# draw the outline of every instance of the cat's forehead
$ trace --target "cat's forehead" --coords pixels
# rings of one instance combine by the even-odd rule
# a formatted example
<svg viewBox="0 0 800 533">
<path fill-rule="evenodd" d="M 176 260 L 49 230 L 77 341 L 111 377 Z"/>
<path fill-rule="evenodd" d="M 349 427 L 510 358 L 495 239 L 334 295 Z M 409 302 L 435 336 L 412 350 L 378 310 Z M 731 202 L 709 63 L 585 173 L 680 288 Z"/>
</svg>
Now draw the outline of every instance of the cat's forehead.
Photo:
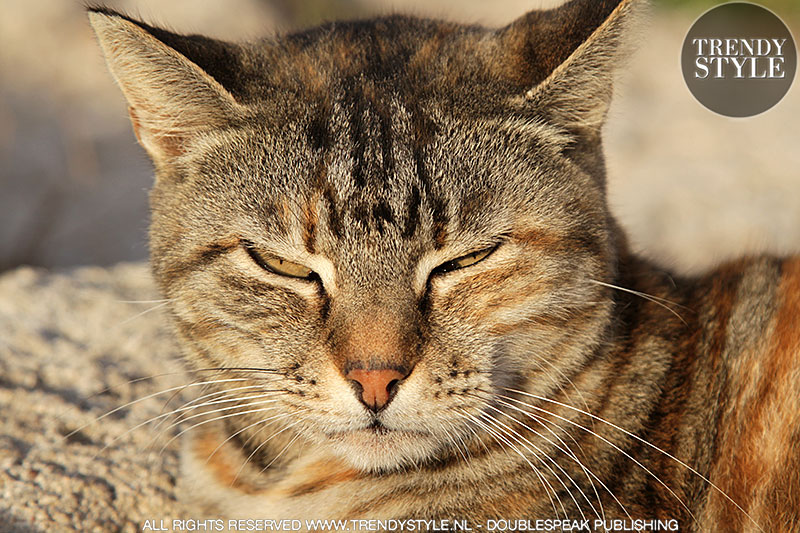
<svg viewBox="0 0 800 533">
<path fill-rule="evenodd" d="M 342 209 L 358 223 L 362 223 L 368 211 L 379 218 L 386 218 L 391 213 L 407 212 L 413 217 L 420 202 L 439 219 L 450 213 L 461 215 L 460 225 L 469 224 L 469 216 L 479 204 L 485 212 L 500 207 L 513 207 L 523 190 L 534 188 L 540 165 L 552 165 L 560 142 L 557 132 L 543 124 L 523 118 L 470 115 L 448 109 L 436 100 L 418 99 L 388 87 L 378 87 L 366 79 L 348 86 L 346 90 L 333 91 L 322 101 L 310 99 L 296 103 L 297 109 L 280 119 L 281 123 L 268 123 L 256 132 L 255 150 L 264 152 L 258 160 L 266 161 L 268 172 L 276 173 L 282 181 L 290 177 L 295 181 L 289 188 L 294 194 L 326 194 L 340 199 Z M 259 136 L 269 137 L 270 144 L 259 144 Z M 497 197 L 505 198 L 496 205 L 492 200 Z"/>
<path fill-rule="evenodd" d="M 529 160 L 541 144 L 549 147 L 560 141 L 546 128 L 535 128 L 532 116 L 514 117 L 507 104 L 509 96 L 519 91 L 500 81 L 489 65 L 496 62 L 496 42 L 486 29 L 400 15 L 357 22 L 333 23 L 257 45 L 254 53 L 262 55 L 262 61 L 251 61 L 270 89 L 254 98 L 266 109 L 265 122 L 286 131 L 284 142 L 292 144 L 289 155 L 315 161 L 313 173 L 301 180 L 304 189 L 333 189 L 358 224 L 370 213 L 386 222 L 387 213 L 409 211 L 414 216 L 418 196 L 436 216 L 444 216 L 445 204 L 474 199 L 476 195 L 489 196 L 512 184 L 513 178 L 504 169 L 515 162 L 515 154 Z"/>
<path fill-rule="evenodd" d="M 321 106 L 318 101 L 299 110 L 276 130 L 273 123 L 251 131 L 245 150 L 231 152 L 241 155 L 230 162 L 230 166 L 249 169 L 242 178 L 262 191 L 261 199 L 270 208 L 257 211 L 270 219 L 277 218 L 280 222 L 269 226 L 288 232 L 299 227 L 306 236 L 321 239 L 324 232 L 339 242 L 361 240 L 370 245 L 386 242 L 425 242 L 437 249 L 456 238 L 455 232 L 496 234 L 507 222 L 501 212 L 514 210 L 519 199 L 506 193 L 514 187 L 515 172 L 531 171 L 511 168 L 516 160 L 507 141 L 495 135 L 505 126 L 460 119 L 386 88 L 378 89 L 368 82 L 350 85 L 349 90 L 332 93 Z M 316 247 L 310 242 L 306 247 L 310 250 Z"/>
</svg>

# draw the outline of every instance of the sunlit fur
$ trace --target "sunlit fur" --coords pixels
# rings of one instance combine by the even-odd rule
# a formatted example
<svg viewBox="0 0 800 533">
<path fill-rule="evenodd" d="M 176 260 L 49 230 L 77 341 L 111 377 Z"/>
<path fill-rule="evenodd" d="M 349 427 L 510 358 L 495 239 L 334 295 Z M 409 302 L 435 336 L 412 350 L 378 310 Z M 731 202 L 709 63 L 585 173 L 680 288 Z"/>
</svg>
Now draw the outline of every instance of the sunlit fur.
<svg viewBox="0 0 800 533">
<path fill-rule="evenodd" d="M 130 105 L 135 132 L 156 165 L 151 235 L 153 273 L 167 299 L 190 367 L 215 391 L 186 409 L 185 493 L 206 511 L 230 517 L 311 518 L 435 518 L 468 519 L 539 517 L 673 518 L 690 531 L 799 531 L 798 406 L 798 263 L 761 258 L 730 265 L 700 280 L 674 279 L 631 255 L 606 205 L 600 130 L 612 95 L 612 77 L 636 2 L 586 1 L 527 15 L 498 30 L 398 16 L 322 27 L 243 45 L 166 32 L 100 7 L 89 12 L 110 67 Z M 360 402 L 357 386 L 345 377 L 350 368 L 393 368 L 408 373 L 385 408 L 375 414 Z M 309 280 L 282 276 L 257 263 L 248 246 L 313 270 Z M 495 247 L 493 252 L 465 268 L 439 269 L 458 257 Z"/>
</svg>

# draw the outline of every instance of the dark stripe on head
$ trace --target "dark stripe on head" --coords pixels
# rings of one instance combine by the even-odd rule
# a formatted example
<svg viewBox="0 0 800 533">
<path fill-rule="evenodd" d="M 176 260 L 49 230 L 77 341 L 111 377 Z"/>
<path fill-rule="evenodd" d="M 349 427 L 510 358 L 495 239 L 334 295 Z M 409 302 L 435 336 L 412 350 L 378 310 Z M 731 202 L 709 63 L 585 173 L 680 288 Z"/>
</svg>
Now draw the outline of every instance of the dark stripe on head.
<svg viewBox="0 0 800 533">
<path fill-rule="evenodd" d="M 358 224 L 364 232 L 368 231 L 370 226 L 370 222 L 372 215 L 370 206 L 366 202 L 360 201 L 352 209 L 351 214 L 354 222 Z"/>
<path fill-rule="evenodd" d="M 447 229 L 446 210 L 444 202 L 440 198 L 436 197 L 432 199 L 433 227 L 433 232 L 434 246 L 437 250 L 443 248 L 447 240 Z"/>
<path fill-rule="evenodd" d="M 365 166 L 366 166 L 365 158 L 366 144 L 364 138 L 364 125 L 363 121 L 366 110 L 363 93 L 358 85 L 355 81 L 351 80 L 345 86 L 345 98 L 349 99 L 349 122 L 351 150 L 351 155 L 353 163 L 352 175 L 356 187 L 363 188 L 366 184 Z"/>
<path fill-rule="evenodd" d="M 379 115 L 379 119 L 381 135 L 381 143 L 382 167 L 384 182 L 389 182 L 395 174 L 395 165 L 393 151 L 393 139 L 391 125 L 391 117 L 388 109 L 381 109 Z"/>
<path fill-rule="evenodd" d="M 329 155 L 326 154 L 318 159 L 314 168 L 313 185 L 318 192 L 314 195 L 315 202 L 320 198 L 324 204 L 327 214 L 328 229 L 334 237 L 339 238 L 341 234 L 340 216 L 336 208 L 335 193 L 331 184 L 328 180 L 328 175 Z M 317 224 L 319 221 L 319 213 L 316 213 Z M 314 236 L 316 240 L 316 227 Z M 317 209 L 315 204 L 312 209 Z M 309 253 L 314 253 L 310 249 Z"/>
<path fill-rule="evenodd" d="M 372 211 L 373 219 L 380 234 L 384 234 L 384 224 L 388 224 L 390 225 L 394 224 L 394 219 L 389 204 L 384 200 L 380 200 L 375 206 L 374 204 Z"/>
<path fill-rule="evenodd" d="M 416 103 L 412 103 L 410 110 L 414 137 L 415 148 L 420 149 L 430 144 L 438 133 L 438 126 L 428 117 L 423 114 L 422 111 Z"/>
<path fill-rule="evenodd" d="M 413 105 L 410 110 L 412 119 L 413 135 L 413 158 L 416 172 L 421 184 L 425 199 L 429 203 L 432 215 L 432 235 L 435 249 L 441 249 L 446 242 L 447 231 L 446 206 L 443 200 L 434 194 L 430 176 L 425 161 L 425 152 L 427 145 L 432 142 L 437 130 L 436 125 L 422 113 L 418 106 Z"/>
<path fill-rule="evenodd" d="M 328 125 L 330 118 L 330 109 L 328 105 L 324 104 L 318 107 L 309 122 L 306 131 L 308 142 L 315 150 L 326 151 L 331 147 L 331 134 Z"/>
<path fill-rule="evenodd" d="M 264 200 L 259 206 L 262 220 L 269 220 L 276 224 L 276 229 L 283 231 L 286 229 L 281 218 L 278 215 L 278 208 L 274 203 L 268 200 Z"/>
<path fill-rule="evenodd" d="M 202 248 L 198 254 L 196 259 L 200 266 L 204 266 L 223 254 L 238 246 L 239 242 L 238 239 L 227 243 L 214 243 Z"/>
<path fill-rule="evenodd" d="M 260 300 L 260 308 L 262 312 L 272 311 L 275 315 L 279 315 L 291 310 L 299 314 L 306 312 L 306 300 L 295 292 L 287 288 L 240 276 L 219 276 L 219 282 L 225 287 L 247 295 L 252 298 Z M 265 301 L 271 301 L 272 305 L 266 306 Z"/>
<path fill-rule="evenodd" d="M 323 197 L 327 210 L 328 218 L 327 216 L 328 228 L 332 235 L 336 238 L 340 238 L 342 235 L 342 227 L 340 215 L 336 208 L 335 194 L 332 185 L 329 183 L 325 183 L 323 190 Z"/>
<path fill-rule="evenodd" d="M 406 218 L 403 230 L 403 238 L 412 238 L 416 232 L 419 222 L 420 193 L 419 189 L 416 185 L 412 185 L 406 208 Z"/>
<path fill-rule="evenodd" d="M 316 202 L 319 197 L 315 194 L 303 207 L 303 225 L 302 236 L 306 250 L 311 254 L 315 254 L 315 247 L 317 227 L 317 219 L 318 215 Z"/>
</svg>

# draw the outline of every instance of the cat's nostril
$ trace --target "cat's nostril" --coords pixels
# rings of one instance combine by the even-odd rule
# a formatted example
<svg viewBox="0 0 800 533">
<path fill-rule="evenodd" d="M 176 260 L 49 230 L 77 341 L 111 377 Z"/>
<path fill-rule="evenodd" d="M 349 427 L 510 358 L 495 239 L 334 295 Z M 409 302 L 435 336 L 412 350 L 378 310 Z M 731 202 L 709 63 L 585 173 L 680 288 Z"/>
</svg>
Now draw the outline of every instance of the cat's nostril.
<svg viewBox="0 0 800 533">
<path fill-rule="evenodd" d="M 345 378 L 357 384 L 359 388 L 359 398 L 364 405 L 371 410 L 376 412 L 384 408 L 391 400 L 394 396 L 401 380 L 407 377 L 408 373 L 399 368 L 369 369 L 358 368 L 350 370 L 345 376 Z"/>
</svg>

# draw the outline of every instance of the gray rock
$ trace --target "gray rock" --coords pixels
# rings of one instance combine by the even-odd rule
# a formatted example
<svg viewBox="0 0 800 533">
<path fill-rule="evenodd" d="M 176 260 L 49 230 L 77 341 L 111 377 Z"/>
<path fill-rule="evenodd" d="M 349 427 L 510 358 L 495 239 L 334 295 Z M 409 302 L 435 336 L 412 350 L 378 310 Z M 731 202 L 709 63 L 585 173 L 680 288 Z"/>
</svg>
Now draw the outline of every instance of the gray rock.
<svg viewBox="0 0 800 533">
<path fill-rule="evenodd" d="M 171 391 L 114 411 L 118 407 L 166 389 L 187 383 L 176 357 L 177 350 L 159 300 L 145 264 L 122 264 L 108 269 L 91 267 L 58 274 L 24 267 L 0 276 L 0 413 L 0 530 L 7 532 L 100 531 L 138 531 L 145 519 L 165 519 L 183 516 L 175 491 L 178 462 L 176 441 L 169 442 L 176 429 L 160 432 L 170 424 L 135 426 L 160 414 L 167 403 L 174 408 L 180 405 Z"/>
</svg>

